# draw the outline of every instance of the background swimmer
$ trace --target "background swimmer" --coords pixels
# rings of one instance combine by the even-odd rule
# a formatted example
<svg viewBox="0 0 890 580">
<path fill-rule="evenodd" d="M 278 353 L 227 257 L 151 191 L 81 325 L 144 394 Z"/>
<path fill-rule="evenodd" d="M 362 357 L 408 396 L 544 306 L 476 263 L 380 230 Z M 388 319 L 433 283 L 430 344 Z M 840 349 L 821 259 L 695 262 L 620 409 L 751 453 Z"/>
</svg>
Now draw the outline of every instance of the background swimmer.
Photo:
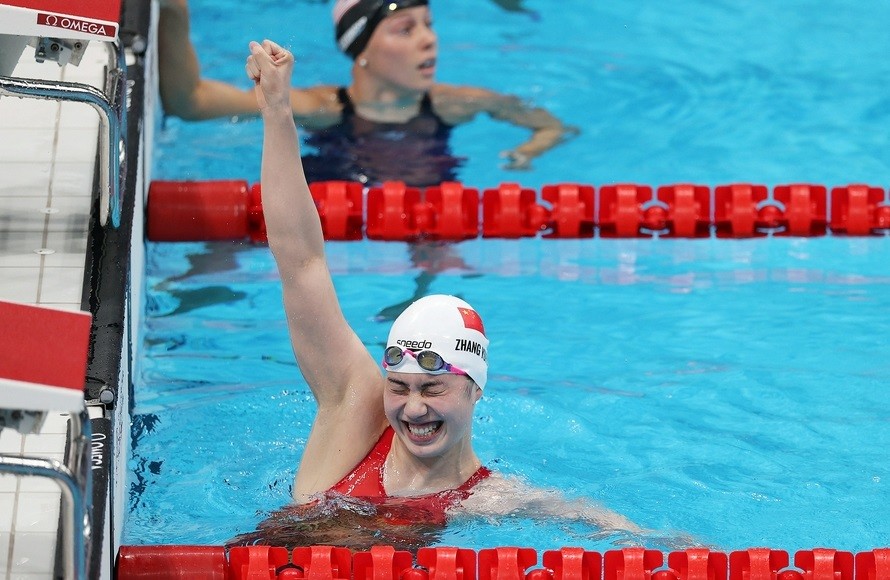
<svg viewBox="0 0 890 580">
<path fill-rule="evenodd" d="M 530 139 L 502 153 L 508 168 L 521 169 L 530 167 L 531 161 L 578 131 L 567 126 L 544 109 L 527 106 L 517 98 L 482 88 L 452 85 L 435 82 L 438 47 L 427 0 L 406 0 L 385 3 L 381 0 L 338 0 L 332 9 L 339 47 L 353 59 L 349 87 L 327 85 L 291 89 L 290 102 L 295 120 L 310 132 L 307 141 L 319 154 L 308 159 L 305 168 L 309 181 L 328 179 L 350 179 L 372 184 L 396 178 L 417 187 L 453 180 L 461 160 L 451 155 L 447 140 L 453 127 L 473 120 L 480 113 L 531 130 Z M 160 90 L 165 112 L 190 120 L 258 114 L 252 91 L 201 77 L 197 54 L 189 39 L 189 14 L 186 0 L 162 0 L 159 28 Z M 368 23 L 361 31 L 353 27 L 360 22 Z"/>
</svg>

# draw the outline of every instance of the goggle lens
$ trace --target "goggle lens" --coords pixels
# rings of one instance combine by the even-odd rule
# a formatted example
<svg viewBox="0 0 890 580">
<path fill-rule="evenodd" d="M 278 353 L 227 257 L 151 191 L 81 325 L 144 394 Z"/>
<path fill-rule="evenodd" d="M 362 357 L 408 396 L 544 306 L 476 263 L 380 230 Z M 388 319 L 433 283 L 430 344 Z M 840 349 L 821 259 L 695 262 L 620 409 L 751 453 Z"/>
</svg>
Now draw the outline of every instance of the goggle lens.
<svg viewBox="0 0 890 580">
<path fill-rule="evenodd" d="M 415 357 L 420 367 L 429 371 L 438 371 L 443 369 L 447 364 L 440 355 L 432 351 L 427 350 L 416 353 Z"/>
<path fill-rule="evenodd" d="M 436 352 L 429 350 L 420 351 L 416 353 L 410 350 L 404 349 L 397 346 L 389 346 L 384 353 L 384 366 L 398 366 L 404 359 L 405 354 L 409 354 L 416 359 L 418 364 L 422 369 L 430 372 L 445 371 L 457 374 L 467 374 L 467 373 L 448 363 Z"/>
<path fill-rule="evenodd" d="M 404 355 L 403 350 L 399 347 L 395 346 L 391 346 L 385 349 L 384 356 L 384 364 L 387 366 L 394 366 L 399 364 L 402 362 Z"/>
</svg>

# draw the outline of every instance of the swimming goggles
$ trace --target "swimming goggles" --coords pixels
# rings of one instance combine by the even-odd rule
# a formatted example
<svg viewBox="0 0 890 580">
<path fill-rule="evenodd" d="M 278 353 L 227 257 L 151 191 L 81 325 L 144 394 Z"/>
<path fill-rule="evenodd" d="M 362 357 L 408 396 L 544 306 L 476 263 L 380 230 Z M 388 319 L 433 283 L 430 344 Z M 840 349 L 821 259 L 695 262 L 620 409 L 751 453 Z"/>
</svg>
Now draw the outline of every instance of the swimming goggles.
<svg viewBox="0 0 890 580">
<path fill-rule="evenodd" d="M 410 355 L 415 358 L 419 366 L 424 370 L 430 372 L 448 372 L 461 375 L 468 375 L 468 373 L 451 364 L 446 362 L 438 353 L 430 350 L 425 350 L 416 352 L 393 345 L 394 346 L 387 347 L 384 353 L 383 364 L 384 368 L 398 365 L 403 361 L 406 354 Z"/>
</svg>

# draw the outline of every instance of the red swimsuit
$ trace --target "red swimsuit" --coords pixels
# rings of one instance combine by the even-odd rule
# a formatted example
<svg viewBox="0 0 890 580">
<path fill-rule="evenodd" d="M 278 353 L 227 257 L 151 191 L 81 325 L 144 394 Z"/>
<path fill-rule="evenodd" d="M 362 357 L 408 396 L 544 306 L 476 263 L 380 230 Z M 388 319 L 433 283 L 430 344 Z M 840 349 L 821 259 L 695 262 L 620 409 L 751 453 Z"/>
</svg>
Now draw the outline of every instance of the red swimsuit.
<svg viewBox="0 0 890 580">
<path fill-rule="evenodd" d="M 328 491 L 369 500 L 370 502 L 385 508 L 383 515 L 386 519 L 394 523 L 432 523 L 444 525 L 446 521 L 446 510 L 456 505 L 469 496 L 473 487 L 491 474 L 490 470 L 482 466 L 465 482 L 459 487 L 432 494 L 404 497 L 389 496 L 384 488 L 383 479 L 383 470 L 386 458 L 390 450 L 394 434 L 393 428 L 388 426 L 378 441 L 365 458 L 348 474 Z"/>
</svg>

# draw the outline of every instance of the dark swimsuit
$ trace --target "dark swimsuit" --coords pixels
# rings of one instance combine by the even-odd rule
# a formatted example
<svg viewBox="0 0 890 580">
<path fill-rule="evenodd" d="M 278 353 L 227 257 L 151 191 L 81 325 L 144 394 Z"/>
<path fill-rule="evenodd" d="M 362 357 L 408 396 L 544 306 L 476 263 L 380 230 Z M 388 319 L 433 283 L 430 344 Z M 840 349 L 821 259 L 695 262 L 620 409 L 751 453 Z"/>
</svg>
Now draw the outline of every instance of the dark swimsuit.
<svg viewBox="0 0 890 580">
<path fill-rule="evenodd" d="M 491 474 L 490 470 L 482 466 L 465 482 L 457 488 L 420 496 L 400 497 L 389 496 L 384 488 L 383 479 L 384 464 L 391 448 L 394 432 L 389 426 L 368 454 L 353 470 L 328 491 L 364 499 L 370 502 L 384 507 L 383 517 L 394 523 L 413 523 L 424 522 L 444 525 L 446 521 L 446 511 L 471 495 L 472 488 Z"/>
<path fill-rule="evenodd" d="M 418 115 L 403 123 L 386 123 L 367 120 L 357 114 L 345 87 L 339 87 L 337 94 L 343 110 L 340 122 L 327 128 L 307 132 L 303 145 L 307 152 L 302 159 L 308 182 L 337 180 L 356 181 L 372 186 L 387 181 L 402 181 L 412 187 L 426 187 L 457 179 L 456 169 L 464 162 L 451 154 L 449 140 L 453 126 L 446 123 L 434 112 L 429 94 L 423 96 Z"/>
</svg>

